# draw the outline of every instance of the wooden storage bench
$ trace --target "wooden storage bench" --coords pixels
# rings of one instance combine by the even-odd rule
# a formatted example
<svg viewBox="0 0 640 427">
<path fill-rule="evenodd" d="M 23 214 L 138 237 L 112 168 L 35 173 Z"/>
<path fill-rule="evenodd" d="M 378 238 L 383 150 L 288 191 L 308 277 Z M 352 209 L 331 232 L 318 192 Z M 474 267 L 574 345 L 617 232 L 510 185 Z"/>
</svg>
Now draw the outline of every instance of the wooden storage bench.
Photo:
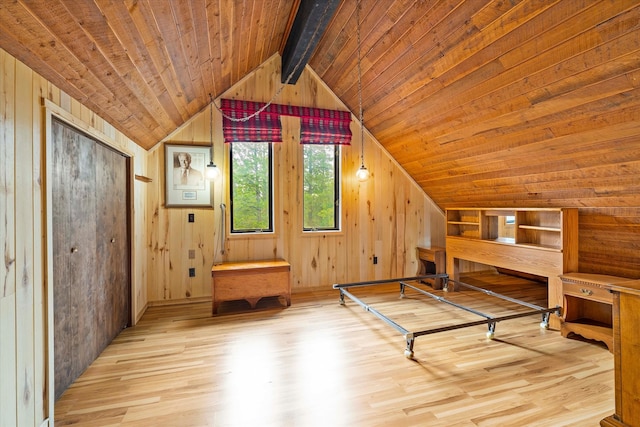
<svg viewBox="0 0 640 427">
<path fill-rule="evenodd" d="M 291 303 L 290 264 L 282 259 L 224 263 L 212 266 L 212 314 L 216 315 L 220 303 L 224 301 L 246 300 L 253 309 L 262 297 L 281 296 L 285 298 L 288 307 Z"/>
</svg>

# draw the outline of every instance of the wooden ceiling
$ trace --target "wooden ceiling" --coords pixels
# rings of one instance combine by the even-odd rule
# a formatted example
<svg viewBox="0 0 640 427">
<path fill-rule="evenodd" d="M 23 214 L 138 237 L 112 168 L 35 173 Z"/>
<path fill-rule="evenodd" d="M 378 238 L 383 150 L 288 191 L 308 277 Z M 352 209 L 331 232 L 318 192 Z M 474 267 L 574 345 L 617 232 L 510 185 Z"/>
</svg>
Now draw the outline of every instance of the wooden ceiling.
<svg viewBox="0 0 640 427">
<path fill-rule="evenodd" d="M 365 126 L 438 205 L 640 207 L 640 3 L 636 0 L 433 0 L 362 0 L 362 73 Z M 0 2 L 0 46 L 91 109 L 148 150 L 206 106 L 210 93 L 217 97 L 283 47 L 297 6 L 296 0 L 19 0 Z M 341 1 L 309 64 L 343 102 L 357 114 L 358 108 L 355 0 Z"/>
</svg>

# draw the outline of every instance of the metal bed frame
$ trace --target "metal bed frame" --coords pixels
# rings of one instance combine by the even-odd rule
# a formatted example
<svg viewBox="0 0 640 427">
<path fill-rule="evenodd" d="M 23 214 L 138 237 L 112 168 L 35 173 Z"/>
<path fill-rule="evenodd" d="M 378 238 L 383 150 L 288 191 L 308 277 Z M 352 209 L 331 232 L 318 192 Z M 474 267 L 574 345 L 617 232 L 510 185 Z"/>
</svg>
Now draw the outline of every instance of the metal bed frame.
<svg viewBox="0 0 640 427">
<path fill-rule="evenodd" d="M 432 274 L 420 276 L 340 284 L 334 284 L 332 288 L 340 290 L 340 304 L 345 305 L 345 295 L 372 314 L 385 322 L 401 333 L 405 337 L 406 345 L 404 353 L 405 357 L 412 359 L 414 355 L 413 347 L 415 339 L 420 336 L 485 324 L 488 324 L 487 338 L 493 339 L 497 322 L 540 314 L 543 316 L 539 326 L 548 329 L 550 313 L 560 314 L 560 307 L 548 308 L 542 307 L 500 294 L 493 291 L 478 287 L 459 281 L 450 279 L 447 274 Z M 410 331 L 364 302 L 350 292 L 348 288 L 385 285 L 391 283 L 400 283 L 400 298 L 405 298 L 405 289 L 409 288 L 421 294 L 443 303 L 479 316 L 482 320 L 472 321 L 459 324 L 439 327 L 416 331 Z M 443 291 L 448 292 L 450 283 L 454 283 L 455 287 L 461 287 L 473 290 L 526 307 L 532 310 L 503 316 L 493 316 L 454 302 L 418 287 L 428 279 L 441 280 L 443 284 Z M 408 282 L 416 282 L 416 285 Z"/>
</svg>

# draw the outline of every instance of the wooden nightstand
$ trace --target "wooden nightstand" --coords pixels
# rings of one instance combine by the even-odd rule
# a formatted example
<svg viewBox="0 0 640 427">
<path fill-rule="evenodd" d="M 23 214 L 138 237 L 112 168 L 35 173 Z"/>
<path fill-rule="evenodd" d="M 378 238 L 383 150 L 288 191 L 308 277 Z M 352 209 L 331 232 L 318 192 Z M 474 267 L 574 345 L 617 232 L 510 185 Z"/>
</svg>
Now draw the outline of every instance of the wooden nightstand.
<svg viewBox="0 0 640 427">
<path fill-rule="evenodd" d="M 631 281 L 631 279 L 613 276 L 582 273 L 569 273 L 559 276 L 562 281 L 563 302 L 563 313 L 561 327 L 561 333 L 564 338 L 572 334 L 577 334 L 585 338 L 603 342 L 608 348 L 613 353 L 613 317 L 612 313 L 613 297 L 610 286 Z"/>
</svg>

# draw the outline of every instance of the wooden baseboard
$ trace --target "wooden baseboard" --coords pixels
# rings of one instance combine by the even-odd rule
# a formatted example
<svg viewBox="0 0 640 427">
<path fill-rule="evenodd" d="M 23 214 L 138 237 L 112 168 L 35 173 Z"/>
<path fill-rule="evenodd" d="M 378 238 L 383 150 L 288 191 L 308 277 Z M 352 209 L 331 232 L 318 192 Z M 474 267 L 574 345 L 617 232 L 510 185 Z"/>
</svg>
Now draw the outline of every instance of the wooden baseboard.
<svg viewBox="0 0 640 427">
<path fill-rule="evenodd" d="M 181 299 L 163 300 L 151 301 L 147 302 L 147 307 L 163 306 L 178 305 L 186 304 L 207 302 L 211 302 L 211 296 L 203 296 L 201 297 L 187 298 Z"/>
</svg>

